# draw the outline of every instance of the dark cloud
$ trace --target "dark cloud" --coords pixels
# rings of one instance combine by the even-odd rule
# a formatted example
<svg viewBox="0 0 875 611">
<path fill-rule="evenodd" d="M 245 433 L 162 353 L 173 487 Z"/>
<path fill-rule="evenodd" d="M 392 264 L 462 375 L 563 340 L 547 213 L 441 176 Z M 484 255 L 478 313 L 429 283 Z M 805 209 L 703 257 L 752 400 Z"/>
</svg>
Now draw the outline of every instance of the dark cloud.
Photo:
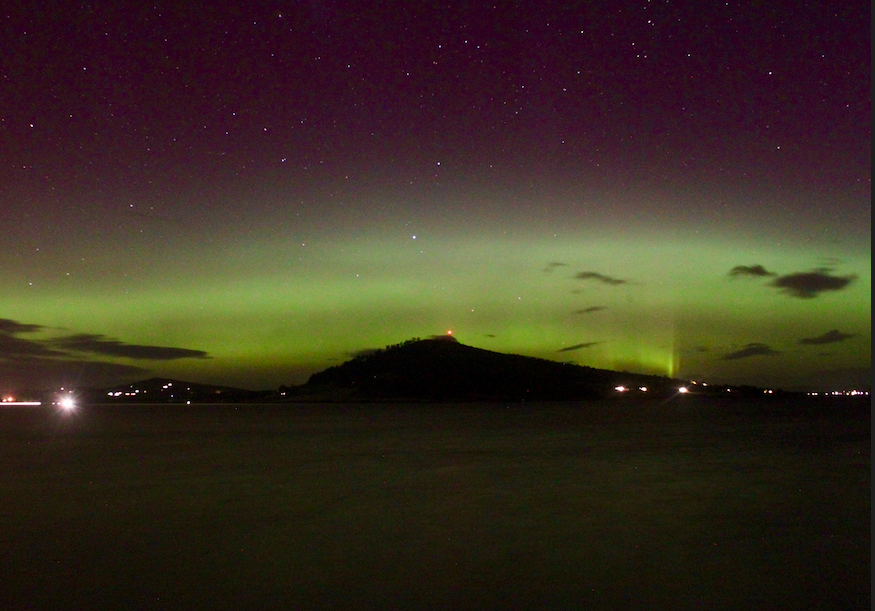
<svg viewBox="0 0 875 611">
<path fill-rule="evenodd" d="M 551 272 L 555 269 L 561 267 L 567 267 L 568 264 L 561 262 L 549 262 L 542 271 L 547 272 Z"/>
<path fill-rule="evenodd" d="M 8 359 L 22 357 L 41 357 L 64 356 L 64 352 L 51 349 L 38 340 L 31 340 L 19 338 L 10 334 L 0 333 L 0 358 Z"/>
<path fill-rule="evenodd" d="M 18 334 L 32 333 L 48 329 L 42 325 L 23 323 L 8 319 L 0 319 L 0 383 L 6 386 L 45 388 L 61 385 L 76 386 L 115 383 L 120 378 L 149 374 L 150 370 L 140 367 L 96 360 L 89 360 L 80 353 L 149 360 L 170 360 L 184 358 L 210 358 L 206 352 L 180 348 L 128 344 L 99 335 L 81 334 L 49 339 L 18 338 Z"/>
<path fill-rule="evenodd" d="M 10 319 L 0 319 L 0 359 L 12 359 L 26 357 L 41 357 L 64 356 L 63 352 L 51 349 L 38 340 L 23 339 L 15 336 L 21 333 L 31 333 L 44 329 L 41 325 L 21 323 Z"/>
<path fill-rule="evenodd" d="M 102 335 L 84 334 L 78 334 L 51 341 L 56 346 L 68 350 L 118 357 L 147 360 L 173 360 L 185 358 L 211 358 L 205 351 L 171 347 L 130 344 L 106 338 Z"/>
<path fill-rule="evenodd" d="M 596 272 L 585 271 L 577 273 L 574 277 L 580 280 L 595 280 L 610 285 L 617 285 L 628 284 L 627 280 L 615 278 L 614 277 Z"/>
<path fill-rule="evenodd" d="M 822 292 L 843 290 L 856 279 L 856 275 L 844 276 L 836 276 L 830 275 L 830 269 L 825 268 L 808 272 L 796 273 L 778 277 L 769 284 L 780 289 L 794 297 L 808 299 L 817 297 Z"/>
<path fill-rule="evenodd" d="M 833 329 L 820 336 L 800 339 L 798 343 L 806 345 L 816 345 L 840 342 L 855 336 L 854 334 L 846 334 L 834 329 Z"/>
<path fill-rule="evenodd" d="M 758 277 L 771 276 L 776 276 L 777 274 L 769 271 L 764 268 L 764 266 L 757 264 L 758 265 L 749 266 L 739 265 L 730 270 L 729 275 L 733 277 L 744 276 Z"/>
<path fill-rule="evenodd" d="M 21 333 L 38 331 L 44 328 L 42 325 L 20 323 L 10 319 L 4 319 L 0 318 L 0 334 L 9 334 L 11 335 Z"/>
<path fill-rule="evenodd" d="M 144 377 L 151 373 L 148 369 L 130 365 L 77 359 L 66 359 L 22 357 L 7 361 L 0 360 L 0 379 L 5 387 L 12 388 L 48 389 L 53 387 L 102 386 L 118 383 L 119 379 Z"/>
<path fill-rule="evenodd" d="M 762 343 L 750 343 L 740 350 L 724 355 L 720 360 L 734 360 L 758 356 L 778 355 L 780 352 L 774 350 L 767 345 Z"/>
<path fill-rule="evenodd" d="M 204 351 L 170 347 L 129 344 L 107 338 L 103 335 L 87 334 L 80 334 L 48 340 L 33 340 L 16 337 L 19 333 L 31 333 L 45 329 L 42 325 L 21 323 L 10 319 L 0 319 L 0 358 L 35 357 L 64 357 L 71 356 L 70 351 L 147 360 L 171 360 L 183 358 L 210 358 Z"/>
<path fill-rule="evenodd" d="M 592 306 L 584 309 L 578 310 L 575 312 L 578 314 L 583 314 L 592 313 L 608 309 L 604 306 Z"/>
<path fill-rule="evenodd" d="M 586 342 L 588 343 L 583 343 L 559 349 L 557 352 L 564 352 L 573 351 L 589 347 L 600 344 L 605 342 Z"/>
</svg>

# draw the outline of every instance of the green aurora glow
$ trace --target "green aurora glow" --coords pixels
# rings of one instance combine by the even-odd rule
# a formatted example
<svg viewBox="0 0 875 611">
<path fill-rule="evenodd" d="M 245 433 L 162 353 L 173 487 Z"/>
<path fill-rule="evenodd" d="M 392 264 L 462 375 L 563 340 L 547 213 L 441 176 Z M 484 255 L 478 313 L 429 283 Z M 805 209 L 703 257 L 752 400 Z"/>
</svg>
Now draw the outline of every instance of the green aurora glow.
<svg viewBox="0 0 875 611">
<path fill-rule="evenodd" d="M 562 219 L 464 217 L 447 212 L 439 218 L 421 218 L 415 223 L 391 222 L 324 232 L 317 223 L 254 219 L 252 228 L 229 234 L 222 223 L 199 222 L 196 231 L 136 218 L 139 243 L 108 239 L 101 225 L 75 218 L 79 238 L 38 252 L 56 265 L 3 271 L 8 288 L 0 302 L 7 318 L 44 326 L 39 338 L 75 333 L 96 333 L 131 344 L 187 347 L 205 351 L 213 358 L 168 361 L 149 365 L 164 376 L 261 388 L 304 382 L 310 373 L 345 360 L 358 351 L 451 330 L 462 343 L 502 352 L 522 354 L 598 367 L 735 383 L 814 387 L 824 371 L 869 368 L 871 271 L 865 235 L 839 245 L 824 239 L 820 244 L 761 228 L 746 235 L 724 232 L 720 224 L 703 224 L 675 218 L 638 218 L 625 224 L 601 219 L 596 224 L 571 214 Z M 771 278 L 729 277 L 734 266 L 760 264 L 779 275 L 825 267 L 828 258 L 837 275 L 855 274 L 856 280 L 843 290 L 800 300 L 768 285 Z M 799 345 L 799 339 L 820 336 L 832 328 L 854 337 L 825 346 Z M 729 360 L 721 357 L 754 343 L 766 345 L 776 353 Z M 585 270 L 619 280 L 616 284 L 574 277 Z M 100 357 L 111 362 L 135 364 L 131 359 Z"/>
<path fill-rule="evenodd" d="M 0 109 L 0 391 L 22 385 L 107 384 L 159 376 L 260 389 L 304 382 L 309 375 L 365 350 L 452 330 L 461 342 L 478 347 L 600 367 L 730 383 L 828 390 L 869 383 L 871 368 L 871 12 L 865 3 L 539 3 L 537 9 L 501 3 L 364 2 L 214 3 L 207 12 L 196 4 L 59 3 L 49 12 L 12 2 L 2 21 L 4 48 Z"/>
</svg>

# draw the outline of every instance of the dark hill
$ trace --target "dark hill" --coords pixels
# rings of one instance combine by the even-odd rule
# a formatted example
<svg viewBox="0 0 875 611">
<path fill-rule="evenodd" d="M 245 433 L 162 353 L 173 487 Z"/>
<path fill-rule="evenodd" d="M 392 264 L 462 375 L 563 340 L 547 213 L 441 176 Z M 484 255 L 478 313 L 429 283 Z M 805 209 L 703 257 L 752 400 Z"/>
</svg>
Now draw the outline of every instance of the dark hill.
<svg viewBox="0 0 875 611">
<path fill-rule="evenodd" d="M 362 401 L 406 400 L 445 401 L 475 401 L 526 400 L 549 401 L 592 399 L 617 394 L 614 388 L 621 385 L 636 389 L 646 386 L 650 395 L 676 391 L 681 382 L 663 377 L 618 372 L 555 362 L 538 358 L 498 353 L 461 344 L 451 338 L 412 340 L 357 357 L 340 365 L 312 375 L 306 385 L 296 388 L 289 398 Z"/>
</svg>

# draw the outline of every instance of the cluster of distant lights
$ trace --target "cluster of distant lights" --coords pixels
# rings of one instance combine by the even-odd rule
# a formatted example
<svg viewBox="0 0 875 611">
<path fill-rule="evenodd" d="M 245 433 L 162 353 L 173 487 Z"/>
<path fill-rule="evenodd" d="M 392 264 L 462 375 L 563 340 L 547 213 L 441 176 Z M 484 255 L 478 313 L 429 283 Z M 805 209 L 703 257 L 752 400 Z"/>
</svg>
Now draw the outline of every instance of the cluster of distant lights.
<svg viewBox="0 0 875 611">
<path fill-rule="evenodd" d="M 138 388 L 137 390 L 124 392 L 122 391 L 111 391 L 106 394 L 110 397 L 129 396 L 135 396 L 141 392 Z"/>
<path fill-rule="evenodd" d="M 638 391 L 639 392 L 648 392 L 648 387 L 644 386 L 639 386 L 635 389 L 624 385 L 618 385 L 613 389 L 617 392 L 622 393 Z M 689 388 L 685 386 L 681 386 L 676 389 L 678 393 L 685 394 L 690 392 Z M 699 382 L 691 381 L 692 384 L 699 384 Z M 707 386 L 707 383 L 701 383 L 702 386 Z"/>
<path fill-rule="evenodd" d="M 141 393 L 145 394 L 148 392 L 146 390 L 138 389 L 133 389 L 129 391 L 109 391 L 106 396 L 113 397 L 119 397 L 123 396 L 128 397 L 134 397 Z M 162 386 L 162 390 L 172 390 L 173 382 L 168 382 Z M 191 390 L 190 388 L 186 388 L 186 390 Z"/>
<path fill-rule="evenodd" d="M 840 391 L 816 392 L 807 392 L 807 396 L 869 396 L 871 391 L 859 390 L 838 390 Z M 622 385 L 618 385 L 613 389 L 619 393 L 633 392 L 635 389 Z M 690 392 L 689 387 L 683 386 L 676 389 L 679 394 L 686 394 Z M 771 389 L 763 389 L 763 394 L 771 395 L 776 392 Z M 705 386 L 709 385 L 703 382 L 691 381 L 691 384 Z M 641 386 L 636 389 L 641 392 L 647 392 L 647 387 Z M 732 392 L 732 388 L 724 388 L 723 390 L 728 393 Z"/>
<path fill-rule="evenodd" d="M 72 392 L 62 389 L 54 403 L 64 412 L 70 412 L 75 411 L 77 404 Z M 808 392 L 807 396 L 869 396 L 871 391 L 863 390 L 841 390 L 839 391 L 815 392 Z M 10 406 L 41 406 L 41 401 L 17 401 L 13 395 L 5 395 L 0 399 L 0 403 Z M 129 391 L 109 391 L 106 396 L 113 397 L 136 397 L 142 389 L 134 389 Z M 640 386 L 635 389 L 622 385 L 618 385 L 613 389 L 619 393 L 632 392 L 636 390 L 640 392 L 648 392 L 648 387 Z M 678 394 L 686 394 L 690 392 L 689 387 L 683 386 L 677 389 Z M 171 390 L 172 382 L 162 385 L 162 390 Z M 705 382 L 690 381 L 693 385 L 709 386 Z M 763 394 L 774 394 L 773 389 L 764 389 Z M 725 388 L 725 392 L 731 392 L 731 388 Z M 453 331 L 448 331 L 446 335 L 451 336 Z M 144 394 L 148 391 L 142 390 Z"/>
<path fill-rule="evenodd" d="M 635 390 L 642 392 L 647 392 L 648 388 L 645 386 L 639 386 L 636 390 L 626 386 L 621 385 L 614 387 L 614 390 L 620 393 L 631 392 Z M 689 392 L 689 389 L 686 387 L 679 387 L 677 390 L 678 393 L 684 394 Z"/>
</svg>

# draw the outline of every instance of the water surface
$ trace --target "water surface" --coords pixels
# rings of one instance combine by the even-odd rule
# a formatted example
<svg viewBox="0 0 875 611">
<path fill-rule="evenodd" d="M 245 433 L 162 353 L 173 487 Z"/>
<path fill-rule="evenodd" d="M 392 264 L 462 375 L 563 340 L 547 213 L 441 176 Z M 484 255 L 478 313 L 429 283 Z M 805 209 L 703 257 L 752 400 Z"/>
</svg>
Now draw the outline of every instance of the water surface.
<svg viewBox="0 0 875 611">
<path fill-rule="evenodd" d="M 868 409 L 705 402 L 686 397 L 667 404 L 624 402 L 536 405 L 86 406 L 70 418 L 48 409 L 0 409 L 0 535 L 3 608 L 272 609 L 870 609 L 870 429 Z"/>
</svg>

